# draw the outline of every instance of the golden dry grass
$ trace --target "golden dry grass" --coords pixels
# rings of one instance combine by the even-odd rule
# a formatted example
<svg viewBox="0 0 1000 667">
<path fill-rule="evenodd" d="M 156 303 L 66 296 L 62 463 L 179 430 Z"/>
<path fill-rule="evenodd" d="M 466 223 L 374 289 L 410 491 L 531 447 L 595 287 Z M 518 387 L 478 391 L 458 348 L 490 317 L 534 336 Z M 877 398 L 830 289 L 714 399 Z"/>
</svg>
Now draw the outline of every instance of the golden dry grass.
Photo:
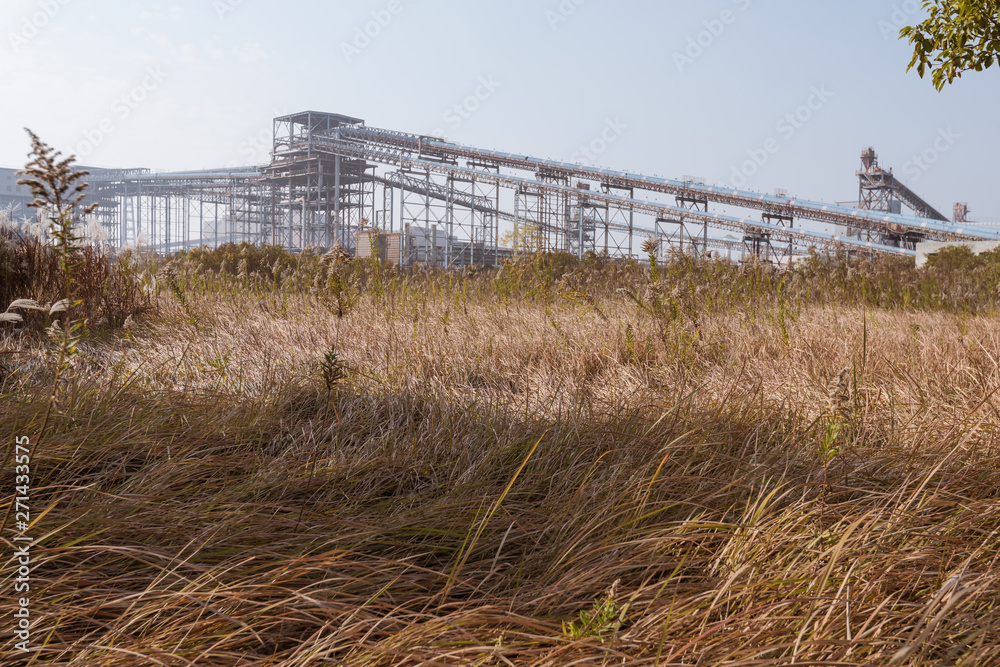
<svg viewBox="0 0 1000 667">
<path fill-rule="evenodd" d="M 181 302 L 164 287 L 159 315 L 124 335 L 82 343 L 34 462 L 34 512 L 52 507 L 31 531 L 40 539 L 32 579 L 35 656 L 6 652 L 3 664 L 200 665 L 980 665 L 999 664 L 1000 440 L 1000 320 L 993 314 L 867 307 L 814 299 L 787 306 L 767 287 L 756 300 L 685 311 L 687 288 L 666 280 L 635 300 L 582 270 L 535 294 L 503 287 L 504 276 L 387 278 L 338 319 L 322 291 L 247 288 L 247 280 L 180 279 Z M 47 351 L 30 339 L 9 336 L 0 420 L 7 434 L 33 434 L 49 398 Z M 342 358 L 345 378 L 327 390 L 318 369 L 331 348 Z M 14 602 L 0 598 L 0 616 L 10 620 Z M 0 584 L 9 591 L 13 569 L 7 559 Z"/>
</svg>

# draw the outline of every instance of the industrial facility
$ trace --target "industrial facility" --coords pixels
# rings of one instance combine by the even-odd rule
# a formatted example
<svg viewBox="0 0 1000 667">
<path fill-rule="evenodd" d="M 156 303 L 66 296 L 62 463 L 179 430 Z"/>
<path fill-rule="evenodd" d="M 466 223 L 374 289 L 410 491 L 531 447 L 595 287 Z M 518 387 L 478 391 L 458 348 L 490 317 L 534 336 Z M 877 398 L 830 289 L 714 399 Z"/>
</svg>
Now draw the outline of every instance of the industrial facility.
<svg viewBox="0 0 1000 667">
<path fill-rule="evenodd" d="M 702 255 L 714 250 L 781 263 L 813 250 L 913 256 L 918 242 L 1000 241 L 1000 230 L 968 222 L 967 213 L 955 208 L 961 218 L 951 222 L 879 165 L 874 148 L 863 151 L 857 205 L 832 204 L 714 185 L 692 177 L 675 180 L 454 144 L 432 137 L 366 126 L 362 119 L 338 114 L 309 111 L 274 118 L 271 162 L 255 167 L 160 173 L 144 169 L 90 169 L 88 198 L 101 204 L 93 216 L 113 246 L 144 245 L 163 252 L 242 241 L 282 245 L 292 251 L 338 245 L 361 256 L 377 253 L 383 260 L 404 265 L 423 264 L 445 268 L 496 264 L 515 249 L 567 252 L 579 257 L 592 252 L 617 257 L 637 257 L 645 240 L 654 238 L 661 248 Z M 821 222 L 839 231 L 831 234 L 815 230 Z M 725 207 L 726 213 L 711 212 L 709 206 Z"/>
<path fill-rule="evenodd" d="M 16 184 L 21 177 L 17 175 L 17 169 L 0 168 L 0 211 L 8 211 L 13 218 L 33 217 L 33 213 L 28 206 L 33 200 L 32 193 L 29 187 Z"/>
</svg>

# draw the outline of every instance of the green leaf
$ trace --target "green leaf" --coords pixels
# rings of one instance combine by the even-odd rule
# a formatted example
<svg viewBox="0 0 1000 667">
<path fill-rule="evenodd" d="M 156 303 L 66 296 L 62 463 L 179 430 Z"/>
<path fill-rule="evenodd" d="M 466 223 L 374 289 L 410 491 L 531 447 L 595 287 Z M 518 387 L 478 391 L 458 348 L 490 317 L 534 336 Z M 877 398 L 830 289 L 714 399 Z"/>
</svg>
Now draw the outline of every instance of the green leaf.
<svg viewBox="0 0 1000 667">
<path fill-rule="evenodd" d="M 927 0 L 922 4 L 929 17 L 915 26 L 905 26 L 899 31 L 900 39 L 907 39 L 915 50 L 906 71 L 915 67 L 921 79 L 928 71 L 932 73 L 932 83 L 938 91 L 942 90 L 945 84 L 961 78 L 963 73 L 971 71 L 982 72 L 1000 61 L 1000 9 L 994 3 L 969 0 Z"/>
</svg>

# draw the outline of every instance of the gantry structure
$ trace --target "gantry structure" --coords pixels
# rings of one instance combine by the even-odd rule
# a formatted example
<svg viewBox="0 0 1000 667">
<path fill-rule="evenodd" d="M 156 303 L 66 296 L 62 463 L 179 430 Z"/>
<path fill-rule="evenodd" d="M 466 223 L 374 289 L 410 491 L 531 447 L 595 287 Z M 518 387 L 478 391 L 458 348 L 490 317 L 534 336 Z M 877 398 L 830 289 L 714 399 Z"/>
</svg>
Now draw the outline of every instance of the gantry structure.
<svg viewBox="0 0 1000 667">
<path fill-rule="evenodd" d="M 857 174 L 859 181 L 859 191 L 858 208 L 861 209 L 900 214 L 904 205 L 917 217 L 947 223 L 948 219 L 936 209 L 895 177 L 891 169 L 886 170 L 879 165 L 877 154 L 871 146 L 862 151 L 861 159 L 862 165 Z M 896 229 L 888 228 L 878 233 L 883 242 L 912 249 L 924 236 L 921 232 L 911 229 Z M 858 236 L 862 238 L 872 238 L 871 230 L 858 230 Z M 956 210 L 955 222 L 966 223 L 966 216 L 958 215 Z"/>
<path fill-rule="evenodd" d="M 634 257 L 649 238 L 662 249 L 701 255 L 716 251 L 736 252 L 778 262 L 813 250 L 871 254 L 912 255 L 916 241 L 1000 240 L 999 230 L 948 221 L 879 166 L 873 151 L 863 157 L 859 205 L 851 207 L 709 184 L 695 178 L 670 179 L 457 144 L 434 137 L 367 126 L 362 119 L 339 114 L 309 111 L 274 118 L 272 155 L 268 164 L 253 167 L 153 174 L 146 170 L 90 170 L 91 195 L 102 205 L 95 214 L 113 245 L 141 243 L 165 252 L 198 245 L 242 241 L 279 244 L 293 251 L 339 245 L 354 253 L 360 235 L 396 235 L 388 259 L 405 264 L 419 262 L 448 267 L 498 263 L 513 247 L 532 250 Z M 848 230 L 845 234 L 817 232 L 817 222 Z M 919 214 L 902 216 L 899 199 Z"/>
</svg>

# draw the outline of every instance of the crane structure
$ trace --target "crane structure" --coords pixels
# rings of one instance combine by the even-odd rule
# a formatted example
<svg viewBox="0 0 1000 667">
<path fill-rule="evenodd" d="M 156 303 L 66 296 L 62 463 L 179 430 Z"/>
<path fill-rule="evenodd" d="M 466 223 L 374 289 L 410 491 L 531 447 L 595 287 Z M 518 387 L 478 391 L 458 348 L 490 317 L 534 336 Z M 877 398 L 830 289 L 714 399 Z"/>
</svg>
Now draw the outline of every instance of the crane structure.
<svg viewBox="0 0 1000 667">
<path fill-rule="evenodd" d="M 510 251 L 502 246 L 572 253 L 579 258 L 591 253 L 634 258 L 646 239 L 654 239 L 661 248 L 700 255 L 722 250 L 782 262 L 811 250 L 871 254 L 912 255 L 917 240 L 950 241 L 1000 240 L 1000 231 L 964 223 L 952 224 L 878 166 L 874 154 L 863 171 L 860 202 L 857 208 L 704 183 L 692 178 L 676 180 L 457 144 L 429 136 L 370 127 L 360 118 L 309 110 L 273 119 L 273 151 L 269 164 L 252 167 L 152 174 L 147 170 L 91 170 L 92 195 L 101 205 L 96 215 L 111 244 L 143 243 L 163 252 L 189 247 L 240 241 L 279 244 L 293 251 L 337 245 L 354 252 L 359 233 L 400 234 L 398 262 L 407 263 L 414 238 L 434 248 L 421 259 L 443 267 L 496 263 Z M 816 222 L 848 229 L 845 234 L 818 232 Z M 901 215 L 898 199 L 921 215 Z M 740 215 L 709 210 L 713 206 L 740 209 Z"/>
</svg>

